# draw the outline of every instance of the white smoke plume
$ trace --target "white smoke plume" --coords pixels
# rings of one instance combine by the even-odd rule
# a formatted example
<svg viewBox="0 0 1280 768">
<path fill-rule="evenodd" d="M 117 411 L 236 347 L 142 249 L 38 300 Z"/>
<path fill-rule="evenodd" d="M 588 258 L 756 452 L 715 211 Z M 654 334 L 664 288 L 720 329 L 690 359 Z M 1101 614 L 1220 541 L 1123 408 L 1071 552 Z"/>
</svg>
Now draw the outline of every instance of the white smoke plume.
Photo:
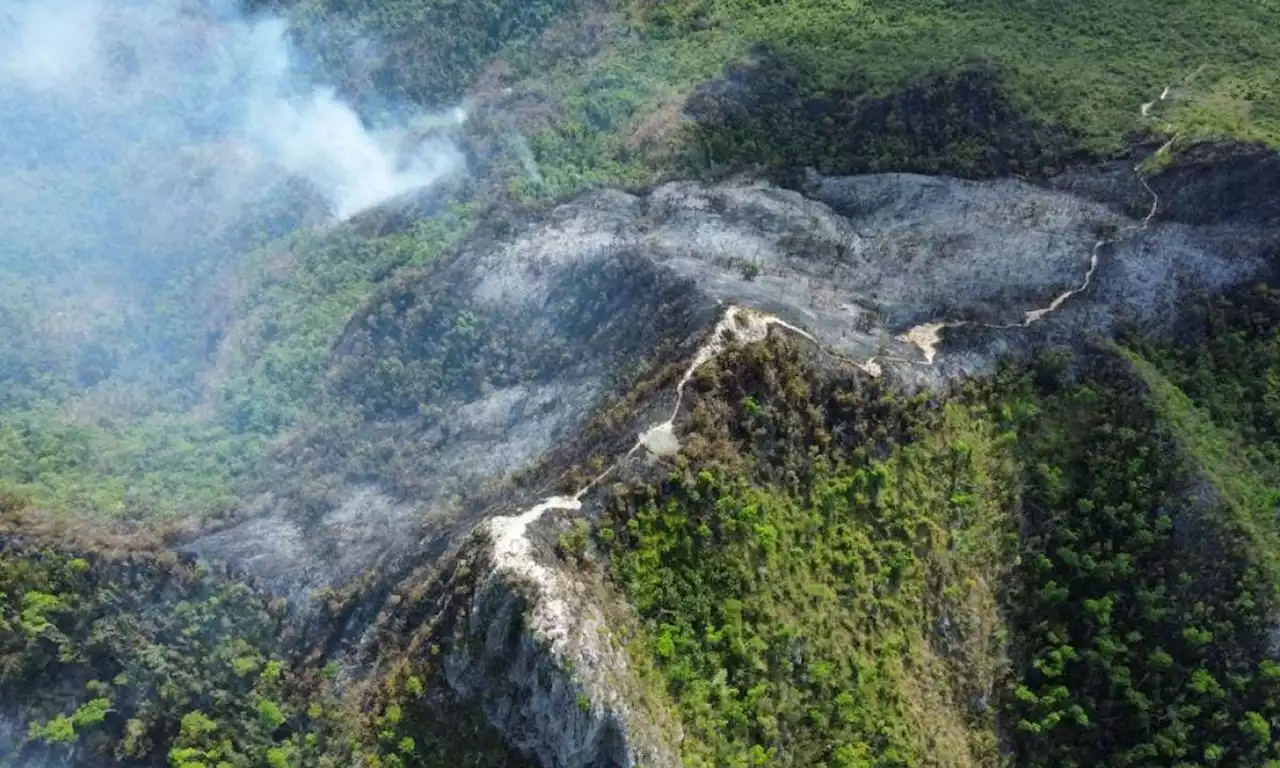
<svg viewBox="0 0 1280 768">
<path fill-rule="evenodd" d="M 92 220 L 93 212 L 75 210 L 87 200 L 110 209 L 114 192 L 132 201 L 160 170 L 199 157 L 213 167 L 217 182 L 202 194 L 200 204 L 237 206 L 260 203 L 267 187 L 287 174 L 305 179 L 326 199 L 333 214 L 343 218 L 462 170 L 460 152 L 446 140 L 421 138 L 436 123 L 462 120 L 461 111 L 442 116 L 415 115 L 392 124 L 369 125 L 328 86 L 321 74 L 304 71 L 288 42 L 286 22 L 275 18 L 246 18 L 223 0 L 0 0 L 0 176 L 38 172 L 45 195 L 22 195 L 0 181 L 0 207 L 61 205 L 67 218 L 80 212 Z M 86 175 L 114 173 L 113 179 L 95 178 L 93 195 L 59 194 L 57 173 Z M 163 200 L 140 210 L 165 211 Z"/>
</svg>

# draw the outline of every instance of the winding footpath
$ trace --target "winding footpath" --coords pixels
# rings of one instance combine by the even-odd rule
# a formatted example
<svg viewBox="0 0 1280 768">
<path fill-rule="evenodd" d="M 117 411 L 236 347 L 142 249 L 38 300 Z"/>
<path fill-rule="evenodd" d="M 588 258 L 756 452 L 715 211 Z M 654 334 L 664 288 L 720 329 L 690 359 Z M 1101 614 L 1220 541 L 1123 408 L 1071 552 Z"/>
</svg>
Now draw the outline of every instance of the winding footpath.
<svg viewBox="0 0 1280 768">
<path fill-rule="evenodd" d="M 553 651 L 562 657 L 573 650 L 571 633 L 574 626 L 571 591 L 564 576 L 536 559 L 527 530 L 546 513 L 555 510 L 576 512 L 582 508 L 582 497 L 643 448 L 655 456 L 672 456 L 679 452 L 680 444 L 673 425 L 680 411 L 687 386 L 699 369 L 731 347 L 763 341 L 774 325 L 818 344 L 817 340 L 809 333 L 772 315 L 736 306 L 729 306 L 704 343 L 699 347 L 676 387 L 676 400 L 669 417 L 641 432 L 631 449 L 571 496 L 551 496 L 518 515 L 492 518 L 485 525 L 491 542 L 495 576 L 508 575 L 525 579 L 538 587 L 537 596 L 532 607 L 530 627 L 536 635 L 549 642 Z M 862 369 L 872 375 L 879 375 L 878 366 L 868 365 Z"/>
<path fill-rule="evenodd" d="M 1065 292 L 1054 298 L 1046 307 L 1025 311 L 1022 322 L 1006 324 L 975 323 L 971 321 L 946 321 L 921 324 L 909 329 L 897 338 L 918 348 L 925 359 L 919 364 L 932 365 L 937 355 L 943 330 L 973 325 L 984 329 L 1007 330 L 1029 327 L 1060 308 L 1067 300 L 1087 290 L 1091 285 L 1099 264 L 1101 250 L 1105 247 L 1148 230 L 1158 214 L 1160 202 L 1159 195 L 1150 184 L 1139 164 L 1132 169 L 1151 199 L 1151 207 L 1139 225 L 1130 228 L 1127 232 L 1097 241 L 1091 251 L 1088 268 L 1079 287 Z M 1166 85 L 1156 100 L 1144 103 L 1140 106 L 1140 115 L 1145 118 L 1151 116 L 1152 109 L 1158 104 L 1167 100 L 1174 94 L 1173 86 Z M 1177 139 L 1176 133 L 1156 152 L 1157 156 L 1167 151 Z M 1188 82 L 1205 69 L 1204 64 L 1183 81 Z M 868 364 L 875 365 L 874 357 Z"/>
<path fill-rule="evenodd" d="M 675 402 L 668 418 L 640 432 L 633 447 L 573 495 L 548 497 L 518 515 L 490 518 L 481 530 L 489 537 L 492 567 L 488 582 L 517 580 L 529 586 L 525 629 L 538 643 L 545 645 L 556 665 L 578 692 L 575 714 L 597 724 L 612 719 L 626 732 L 646 730 L 646 715 L 633 709 L 616 695 L 618 680 L 629 678 L 628 663 L 611 636 L 608 621 L 567 571 L 538 561 L 528 529 L 550 511 L 580 512 L 583 496 L 642 449 L 655 456 L 674 456 L 681 447 L 673 425 L 682 407 L 686 388 L 700 368 L 733 346 L 763 341 L 774 325 L 818 344 L 811 334 L 772 315 L 730 305 L 693 357 L 677 385 Z"/>
</svg>

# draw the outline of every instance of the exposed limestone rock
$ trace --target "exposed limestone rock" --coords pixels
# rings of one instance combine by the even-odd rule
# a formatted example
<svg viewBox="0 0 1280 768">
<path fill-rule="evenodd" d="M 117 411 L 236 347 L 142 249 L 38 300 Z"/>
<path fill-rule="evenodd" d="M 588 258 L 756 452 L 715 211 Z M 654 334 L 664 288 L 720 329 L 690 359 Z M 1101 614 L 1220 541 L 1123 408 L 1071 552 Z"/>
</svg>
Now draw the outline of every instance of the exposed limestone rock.
<svg viewBox="0 0 1280 768">
<path fill-rule="evenodd" d="M 511 745 L 549 768 L 662 768 L 679 766 L 680 727 L 658 702 L 647 696 L 642 682 L 632 673 L 625 649 L 606 613 L 613 602 L 604 587 L 579 574 L 539 562 L 523 528 L 548 509 L 574 508 L 572 500 L 554 499 L 536 507 L 517 518 L 499 518 L 489 529 L 489 541 L 478 541 L 474 567 L 490 572 L 473 593 L 464 633 L 444 662 L 446 679 L 457 694 L 478 699 L 491 723 L 505 735 Z"/>
</svg>

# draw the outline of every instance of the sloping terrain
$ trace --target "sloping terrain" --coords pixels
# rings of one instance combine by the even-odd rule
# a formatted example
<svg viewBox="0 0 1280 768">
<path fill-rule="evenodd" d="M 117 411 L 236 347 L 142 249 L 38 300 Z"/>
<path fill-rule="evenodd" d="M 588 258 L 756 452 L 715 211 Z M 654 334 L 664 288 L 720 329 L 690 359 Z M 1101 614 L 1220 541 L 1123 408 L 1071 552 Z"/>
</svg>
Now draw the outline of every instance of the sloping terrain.
<svg viewBox="0 0 1280 768">
<path fill-rule="evenodd" d="M 1217 292 L 1260 275 L 1271 235 L 1262 228 L 1235 232 L 1228 248 L 1210 232 L 1170 223 L 1147 227 L 1103 206 L 1017 182 L 970 182 L 913 175 L 812 179 L 813 199 L 761 183 L 669 184 L 640 197 L 614 192 L 593 193 L 496 242 L 483 235 L 423 274 L 387 289 L 350 323 L 329 378 L 334 392 L 393 439 L 383 467 L 361 467 L 357 474 L 388 480 L 408 501 L 378 495 L 377 484 L 354 487 L 321 518 L 283 502 L 278 511 L 195 541 L 191 551 L 268 576 L 280 573 L 285 592 L 341 585 L 373 566 L 413 550 L 420 526 L 474 522 L 476 511 L 457 508 L 456 498 L 524 471 L 576 435 L 611 393 L 609 376 L 624 367 L 641 376 L 667 363 L 659 348 L 686 349 L 730 304 L 774 314 L 834 356 L 914 385 L 940 386 L 955 372 L 990 372 L 1000 352 L 1027 347 L 1033 337 L 1062 339 L 1112 335 L 1120 325 L 1165 331 L 1195 292 Z M 963 321 L 964 352 L 935 358 L 906 337 L 915 326 Z M 1020 329 L 1026 313 L 1042 309 L 1086 282 L 1089 288 L 1035 324 Z"/>
<path fill-rule="evenodd" d="M 285 2 L 164 8 L 189 21 L 158 38 L 109 47 L 110 75 L 150 110 L 154 55 L 202 58 L 222 38 L 323 72 L 323 86 L 299 75 L 266 101 L 297 126 L 337 113 L 342 131 L 303 131 L 247 173 L 172 158 L 147 170 L 148 131 L 122 134 L 113 178 L 16 141 L 0 145 L 23 185 L 0 189 L 0 202 L 21 199 L 0 264 L 7 278 L 0 321 L 12 334 L 0 364 L 0 765 L 338 766 L 1261 766 L 1279 761 L 1280 457 L 1280 156 L 1263 142 L 1276 141 L 1274 10 L 1264 3 L 1176 4 L 839 3 Z M 199 147 L 246 159 L 205 134 L 231 101 L 187 101 Z M 368 170 L 322 153 L 328 137 L 354 142 Z M 96 214 L 60 229 L 47 223 L 58 201 Z M 245 204 L 245 217 L 200 202 L 225 194 Z M 154 226 L 138 213 L 171 190 Z M 28 75 L 0 53 L 0 79 Z"/>
<path fill-rule="evenodd" d="M 288 445 L 288 472 L 327 478 L 327 498 L 302 506 L 286 492 L 265 495 L 237 524 L 193 540 L 181 549 L 254 578 L 330 638 L 311 645 L 326 659 L 376 660 L 438 647 L 439 668 L 416 675 L 472 701 L 509 744 L 546 765 L 678 764 L 681 758 L 718 764 L 775 742 L 755 759 L 803 764 L 892 747 L 902 764 L 987 762 L 1000 739 L 991 703 L 969 712 L 971 702 L 1000 697 L 1008 663 L 994 638 L 1009 632 L 1000 607 L 1019 498 L 1017 426 L 984 414 L 1003 398 L 1038 397 L 999 387 L 988 394 L 949 395 L 955 376 L 995 375 L 1002 359 L 1026 359 L 1037 346 L 1142 331 L 1153 338 L 1175 332 L 1186 307 L 1272 273 L 1270 231 L 1240 222 L 1198 225 L 1130 218 L 1104 205 L 1018 182 L 973 182 L 915 176 L 813 177 L 805 195 L 750 181 L 664 185 L 643 196 L 598 192 L 525 221 L 496 223 L 430 269 L 390 285 L 350 322 L 327 379 L 333 406 L 349 408 L 356 432 L 304 434 Z M 769 516 L 753 525 L 790 532 L 792 504 L 809 504 L 866 471 L 904 473 L 900 494 L 870 503 L 882 514 L 948 533 L 914 555 L 912 599 L 902 605 L 854 608 L 868 597 L 842 586 L 812 609 L 831 622 L 846 611 L 889 610 L 900 630 L 904 666 L 880 670 L 881 683 L 852 701 L 891 720 L 845 724 L 846 746 L 818 747 L 813 723 L 790 725 L 791 736 L 688 719 L 697 696 L 738 696 L 706 689 L 725 651 L 696 650 L 706 667 L 670 667 L 668 623 L 645 625 L 645 616 L 679 594 L 649 589 L 707 578 L 651 570 L 684 567 L 664 548 L 636 560 L 672 522 L 650 531 L 647 511 L 710 492 Z M 343 451 L 363 431 L 388 445 L 378 464 Z M 840 688 L 821 693 L 807 673 L 783 691 L 840 701 Z M 938 348 L 919 346 L 919 325 L 954 323 Z M 850 630 L 870 651 L 892 641 L 875 624 Z M 591 534 L 573 519 L 620 523 Z M 587 555 L 608 529 L 611 555 Z M 694 676 L 663 693 L 662 675 Z M 750 578 L 732 600 L 756 600 Z M 978 548 L 958 558 L 951 550 L 960 540 Z M 941 411 L 920 408 L 937 396 L 948 403 Z M 976 668 L 986 677 L 965 681 L 962 670 Z M 868 531 L 873 548 L 893 541 Z M 801 622 L 801 634 L 832 632 Z"/>
</svg>

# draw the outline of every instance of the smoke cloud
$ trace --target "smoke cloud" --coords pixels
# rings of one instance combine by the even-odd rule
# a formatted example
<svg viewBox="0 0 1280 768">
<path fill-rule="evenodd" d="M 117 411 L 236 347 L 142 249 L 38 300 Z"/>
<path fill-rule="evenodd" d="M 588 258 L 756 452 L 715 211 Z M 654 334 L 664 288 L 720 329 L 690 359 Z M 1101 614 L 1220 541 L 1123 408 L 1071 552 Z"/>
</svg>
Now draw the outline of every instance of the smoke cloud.
<svg viewBox="0 0 1280 768">
<path fill-rule="evenodd" d="M 59 224 L 74 231 L 136 236 L 153 226 L 174 228 L 199 209 L 199 227 L 208 227 L 211 207 L 221 223 L 273 198 L 281 185 L 302 178 L 327 204 L 330 214 L 343 218 L 462 170 L 462 156 L 446 139 L 427 138 L 441 123 L 460 122 L 461 112 L 435 116 L 415 114 L 369 124 L 314 73 L 306 71 L 288 42 L 286 22 L 277 18 L 245 18 L 227 0 L 0 0 L 0 206 L 17 216 L 22 226 Z M 17 234 L 9 243 L 28 241 L 30 232 L 8 233 L 0 222 L 0 235 Z"/>
</svg>

